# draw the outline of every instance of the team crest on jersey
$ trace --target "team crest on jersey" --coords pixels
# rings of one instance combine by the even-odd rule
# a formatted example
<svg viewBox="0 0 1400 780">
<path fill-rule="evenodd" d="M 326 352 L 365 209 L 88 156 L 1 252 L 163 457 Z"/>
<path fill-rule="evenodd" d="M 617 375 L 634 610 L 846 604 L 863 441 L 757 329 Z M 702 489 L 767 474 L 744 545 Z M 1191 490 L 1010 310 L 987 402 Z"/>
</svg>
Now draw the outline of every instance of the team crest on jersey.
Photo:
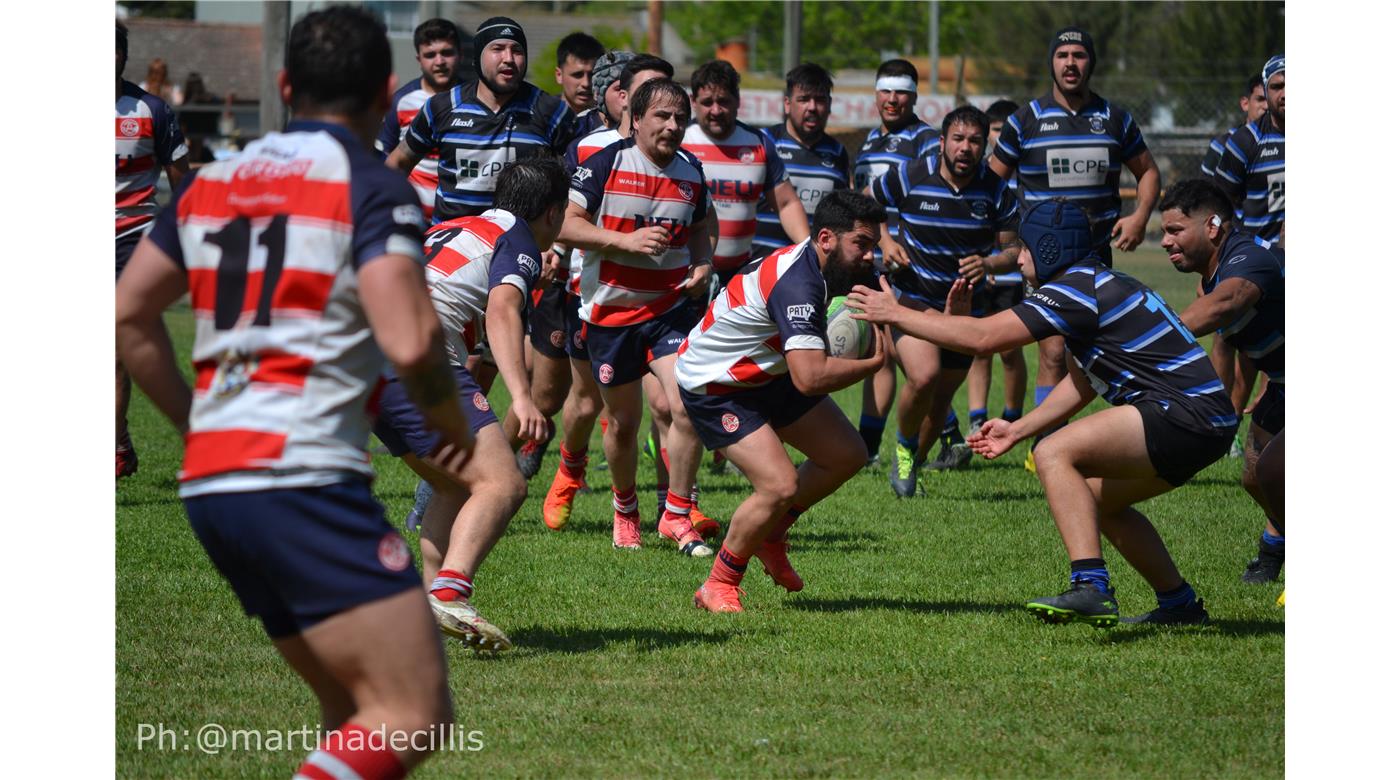
<svg viewBox="0 0 1400 780">
<path fill-rule="evenodd" d="M 557 348 L 562 348 L 565 343 L 565 333 L 561 330 L 553 330 L 550 335 L 550 343 Z"/>
<path fill-rule="evenodd" d="M 739 153 L 738 157 L 741 163 L 748 164 L 753 163 L 756 158 L 755 150 L 751 148 L 743 148 Z"/>
<path fill-rule="evenodd" d="M 693 198 L 693 190 L 691 186 L 688 182 L 681 181 L 677 182 L 677 187 L 683 198 L 689 200 Z"/>
<path fill-rule="evenodd" d="M 820 159 L 821 165 L 828 168 L 834 168 L 835 164 L 835 158 L 829 154 L 823 153 Z"/>
<path fill-rule="evenodd" d="M 725 413 L 721 419 L 721 424 L 724 430 L 728 433 L 733 433 L 739 429 L 740 422 L 737 416 L 732 413 Z"/>
<path fill-rule="evenodd" d="M 985 219 L 989 214 L 989 203 L 984 200 L 978 199 L 969 201 L 968 206 L 969 210 L 973 217 L 980 219 Z"/>
<path fill-rule="evenodd" d="M 605 384 L 610 384 L 614 376 L 614 369 L 609 363 L 603 363 L 598 370 L 599 381 Z"/>
<path fill-rule="evenodd" d="M 899 138 L 890 138 L 887 142 L 886 146 L 886 150 L 890 152 L 894 152 L 898 150 L 899 144 Z"/>
<path fill-rule="evenodd" d="M 575 172 L 573 176 L 574 181 L 581 183 L 592 177 L 592 170 L 586 167 L 580 166 Z"/>
<path fill-rule="evenodd" d="M 411 564 L 412 558 L 406 542 L 397 532 L 390 532 L 385 535 L 379 543 L 377 552 L 380 563 L 387 569 L 391 571 L 403 571 Z"/>
<path fill-rule="evenodd" d="M 129 118 L 123 120 L 119 126 L 120 131 L 124 137 L 135 137 L 139 135 L 140 129 L 140 125 L 138 121 L 134 119 Z"/>
<path fill-rule="evenodd" d="M 228 398 L 238 394 L 250 384 L 252 375 L 258 370 L 259 362 L 256 357 L 229 351 L 221 357 L 210 385 L 210 392 L 217 398 Z"/>
<path fill-rule="evenodd" d="M 1089 125 L 1090 131 L 1096 134 L 1104 134 L 1106 130 L 1103 118 L 1099 116 L 1094 116 L 1089 118 Z"/>
<path fill-rule="evenodd" d="M 473 395 L 473 403 L 480 411 L 490 411 L 490 406 L 488 401 L 482 392 L 478 391 Z"/>
</svg>

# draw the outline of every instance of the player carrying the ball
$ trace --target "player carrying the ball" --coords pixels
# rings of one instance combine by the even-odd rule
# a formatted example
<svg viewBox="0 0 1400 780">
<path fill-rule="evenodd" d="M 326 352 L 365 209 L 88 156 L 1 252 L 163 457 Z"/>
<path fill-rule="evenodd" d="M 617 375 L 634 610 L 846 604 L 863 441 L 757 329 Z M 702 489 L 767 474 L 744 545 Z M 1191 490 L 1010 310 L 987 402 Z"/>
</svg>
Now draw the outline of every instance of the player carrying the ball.
<svg viewBox="0 0 1400 780">
<path fill-rule="evenodd" d="M 1123 622 L 1207 623 L 1208 615 L 1190 585 L 1183 579 L 1155 528 L 1133 504 L 1177 488 L 1228 451 L 1239 421 L 1226 390 L 1194 336 L 1154 291 L 1127 275 L 1107 268 L 1099 259 L 1089 219 L 1080 207 L 1058 198 L 1038 204 L 1022 216 L 1020 267 L 1035 291 L 1015 307 L 987 318 L 964 317 L 970 307 L 970 289 L 964 279 L 954 283 L 945 312 L 918 312 L 900 305 L 882 279 L 882 292 L 858 286 L 847 298 L 848 306 L 865 311 L 859 317 L 956 350 L 979 354 L 999 352 L 1054 335 L 1063 336 L 1073 360 L 1070 372 L 1032 412 L 1017 421 L 991 420 L 968 440 L 974 451 L 988 458 L 998 457 L 1022 440 L 1062 424 L 1100 394 L 1113 407 L 1075 421 L 1047 436 L 1036 450 L 1037 473 L 1071 562 L 1070 589 L 1057 596 L 1032 600 L 1025 607 L 1052 624 L 1077 621 L 1108 628 L 1119 622 L 1119 611 L 1102 553 L 1101 533 L 1156 590 L 1160 609 Z"/>
<path fill-rule="evenodd" d="M 829 495 L 863 467 L 866 453 L 860 436 L 828 394 L 861 381 L 883 366 L 887 346 L 877 332 L 872 356 L 845 360 L 828 356 L 825 315 L 830 297 L 848 292 L 855 279 L 868 275 L 885 210 L 870 198 L 843 189 L 830 194 L 816 207 L 810 239 L 773 253 L 728 283 L 679 349 L 675 372 L 681 398 L 692 425 L 707 448 L 721 451 L 753 485 L 753 493 L 735 511 L 709 577 L 695 594 L 695 606 L 714 612 L 741 612 L 740 585 L 750 558 L 756 555 L 773 581 L 789 591 L 799 591 L 804 584 L 787 559 L 787 532 L 803 511 Z M 809 458 L 796 469 L 783 448 L 786 442 Z"/>
</svg>

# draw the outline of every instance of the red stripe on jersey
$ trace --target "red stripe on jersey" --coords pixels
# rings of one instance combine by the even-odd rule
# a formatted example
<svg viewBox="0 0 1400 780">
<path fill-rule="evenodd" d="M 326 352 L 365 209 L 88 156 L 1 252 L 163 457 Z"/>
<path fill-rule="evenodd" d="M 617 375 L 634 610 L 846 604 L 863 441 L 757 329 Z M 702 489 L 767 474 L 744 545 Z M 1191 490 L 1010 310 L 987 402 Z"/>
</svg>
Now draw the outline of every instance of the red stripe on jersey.
<svg viewBox="0 0 1400 780">
<path fill-rule="evenodd" d="M 431 174 L 422 171 L 416 167 L 410 173 L 408 178 L 411 184 L 416 184 L 422 187 L 431 189 L 436 187 L 438 182 L 438 178 L 435 171 Z"/>
<path fill-rule="evenodd" d="M 737 381 L 746 384 L 761 384 L 771 381 L 775 377 L 762 370 L 750 357 L 746 356 L 736 361 L 728 371 L 729 375 Z"/>
<path fill-rule="evenodd" d="M 274 310 L 295 310 L 321 314 L 329 298 L 335 279 L 334 275 L 296 269 L 282 269 L 270 306 Z M 218 281 L 218 271 L 214 269 L 193 269 L 188 272 L 192 308 L 198 313 L 210 315 L 214 312 Z M 256 311 L 262 293 L 263 271 L 248 272 L 240 315 Z"/>
<path fill-rule="evenodd" d="M 783 352 L 781 334 L 774 334 L 773 336 L 763 342 L 763 344 L 775 351 L 780 353 Z"/>
<path fill-rule="evenodd" d="M 676 291 L 659 297 L 639 306 L 610 306 L 595 304 L 589 320 L 598 325 L 609 327 L 617 327 L 649 321 L 669 311 L 680 297 L 680 292 Z"/>
<path fill-rule="evenodd" d="M 688 266 L 671 269 L 647 269 L 623 265 L 604 259 L 599 266 L 599 283 L 609 286 L 644 292 L 668 292 L 676 290 L 686 278 L 690 270 Z"/>
<path fill-rule="evenodd" d="M 450 247 L 442 247 L 429 263 L 428 267 L 449 276 L 470 262 L 470 259 Z"/>
<path fill-rule="evenodd" d="M 714 323 L 716 319 L 714 312 L 714 303 L 712 302 L 702 319 L 701 324 L 701 331 L 702 333 L 708 330 Z"/>
<path fill-rule="evenodd" d="M 688 338 L 684 339 L 677 352 L 677 356 L 684 355 L 689 346 Z"/>
<path fill-rule="evenodd" d="M 745 220 L 726 220 L 722 219 L 718 220 L 719 232 L 720 237 L 727 238 L 740 238 L 749 237 L 754 234 L 757 221 L 756 218 Z"/>
<path fill-rule="evenodd" d="M 154 136 L 154 122 L 152 118 L 146 117 L 128 117 L 115 117 L 115 138 L 121 140 L 129 140 L 137 138 L 150 138 Z"/>
<path fill-rule="evenodd" d="M 296 354 L 272 351 L 265 351 L 257 355 L 255 368 L 249 378 L 250 383 L 267 384 L 303 388 L 315 361 Z M 195 362 L 196 373 L 195 390 L 199 392 L 207 391 L 211 386 L 219 364 L 218 360 L 210 359 Z"/>
<path fill-rule="evenodd" d="M 117 218 L 115 222 L 115 230 L 116 234 L 120 234 L 126 231 L 154 220 L 156 215 L 151 214 Z"/>
<path fill-rule="evenodd" d="M 214 359 L 208 359 L 194 362 L 196 374 L 194 389 L 196 393 L 204 392 L 212 385 L 212 381 L 217 369 L 218 361 Z"/>
<path fill-rule="evenodd" d="M 685 143 L 684 148 L 698 158 L 703 163 L 756 165 L 760 165 L 766 162 L 766 151 L 761 139 L 755 138 L 754 142 L 743 144 Z M 746 155 L 750 159 L 742 159 Z"/>
<path fill-rule="evenodd" d="M 432 251 L 432 242 L 427 238 L 434 234 L 448 229 L 460 229 L 488 246 L 494 246 L 506 229 L 491 220 L 478 217 L 460 217 L 431 227 L 425 233 L 425 251 Z M 451 247 L 449 242 L 428 265 L 446 275 L 450 275 L 469 263 L 470 259 Z"/>
<path fill-rule="evenodd" d="M 612 231 L 623 233 L 631 233 L 637 230 L 636 219 L 632 217 L 620 217 L 605 213 L 599 216 L 599 226 Z M 659 226 L 667 228 L 669 232 L 668 241 L 668 248 L 675 249 L 685 247 L 688 242 L 691 231 L 690 226 L 659 224 Z"/>
<path fill-rule="evenodd" d="M 310 180 L 296 176 L 279 177 L 276 198 L 268 190 L 268 180 L 257 177 L 241 179 L 236 171 L 234 181 L 226 182 L 196 178 L 179 202 L 178 215 L 182 224 L 192 217 L 215 219 L 257 218 L 284 215 L 304 217 L 351 225 L 348 182 Z"/>
<path fill-rule="evenodd" d="M 729 282 L 726 287 L 726 291 L 731 309 L 743 306 L 746 302 L 746 298 L 744 288 L 744 275 L 735 275 Z"/>
<path fill-rule="evenodd" d="M 759 270 L 759 279 L 760 293 L 766 302 L 778 279 L 778 255 L 776 253 L 768 256 L 761 264 Z"/>
<path fill-rule="evenodd" d="M 287 439 L 286 435 L 246 429 L 227 429 L 188 433 L 185 439 L 185 456 L 179 478 L 182 482 L 232 471 L 257 470 L 265 469 L 282 456 Z"/>
<path fill-rule="evenodd" d="M 665 177 L 655 177 L 644 173 L 617 168 L 613 168 L 604 187 L 604 195 L 628 195 L 644 197 L 654 200 L 673 200 L 698 205 L 700 191 L 704 184 L 696 182 L 687 182 Z M 679 185 L 683 183 L 689 191 L 689 196 Z"/>
<path fill-rule="evenodd" d="M 398 110 L 396 114 L 398 126 L 401 128 L 411 124 L 414 119 L 420 111 L 416 110 Z"/>
<path fill-rule="evenodd" d="M 154 198 L 156 190 L 155 186 L 150 186 L 126 192 L 118 193 L 115 204 L 115 208 L 129 208 L 142 205 L 148 200 Z"/>
<path fill-rule="evenodd" d="M 154 155 L 144 155 L 140 156 L 117 157 L 115 170 L 118 177 L 135 175 L 148 172 L 156 167 L 156 159 Z"/>
</svg>

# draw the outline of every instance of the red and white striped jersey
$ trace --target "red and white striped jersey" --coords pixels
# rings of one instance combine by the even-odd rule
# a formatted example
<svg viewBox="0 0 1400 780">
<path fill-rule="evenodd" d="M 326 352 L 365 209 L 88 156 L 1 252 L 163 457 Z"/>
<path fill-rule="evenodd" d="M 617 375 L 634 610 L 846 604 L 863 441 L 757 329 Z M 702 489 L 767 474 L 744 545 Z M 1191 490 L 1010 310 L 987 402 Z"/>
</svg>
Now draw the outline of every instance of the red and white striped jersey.
<svg viewBox="0 0 1400 780">
<path fill-rule="evenodd" d="M 694 327 L 677 353 L 676 376 L 678 384 L 691 392 L 714 395 L 762 386 L 789 371 L 784 354 L 790 350 L 826 350 L 827 287 L 810 240 L 781 249 L 765 257 L 757 266 L 733 277 L 711 304 L 702 320 Z"/>
<path fill-rule="evenodd" d="M 719 227 L 719 240 L 714 252 L 714 266 L 717 271 L 729 271 L 749 262 L 752 241 L 757 230 L 757 210 L 764 192 L 789 179 L 785 168 L 770 137 L 739 121 L 729 137 L 721 141 L 712 140 L 697 123 L 688 127 L 681 147 L 694 155 L 703 166 Z"/>
<path fill-rule="evenodd" d="M 375 142 L 375 149 L 383 157 L 387 157 L 401 142 L 409 126 L 433 93 L 423 89 L 421 77 L 410 81 L 396 91 Z M 410 172 L 408 179 L 423 207 L 424 217 L 431 221 L 438 182 L 438 152 L 434 150 L 426 154 Z"/>
<path fill-rule="evenodd" d="M 577 167 L 571 181 L 570 200 L 592 214 L 596 225 L 626 234 L 644 227 L 658 225 L 670 230 L 669 248 L 657 257 L 618 251 L 585 250 L 580 279 L 580 318 L 589 324 L 616 327 L 649 321 L 680 304 L 681 285 L 689 274 L 691 259 L 688 245 L 693 227 L 708 216 L 709 201 L 700 164 L 684 152 L 679 150 L 667 166 L 659 167 L 645 156 L 631 138 L 606 146 Z"/>
<path fill-rule="evenodd" d="M 471 349 L 476 347 L 485 331 L 483 318 L 490 290 L 501 284 L 511 284 L 522 292 L 522 311 L 539 279 L 541 268 L 540 252 L 526 222 L 505 210 L 491 209 L 476 217 L 462 217 L 433 226 L 425 235 L 424 250 L 428 262 L 425 272 L 433 305 L 444 329 L 451 363 L 463 366 Z"/>
<path fill-rule="evenodd" d="M 116 101 L 115 133 L 116 153 L 116 238 L 144 230 L 153 220 L 158 210 L 155 193 L 162 167 L 173 163 L 187 155 L 185 140 L 169 106 L 159 98 L 146 92 L 131 82 L 122 81 L 122 95 Z"/>
<path fill-rule="evenodd" d="M 389 170 L 343 126 L 294 120 L 285 132 L 267 134 L 230 160 L 209 164 L 184 181 L 172 204 L 159 214 L 149 239 L 186 270 L 196 329 L 192 355 L 197 377 L 180 478 L 182 496 L 333 484 L 354 476 L 372 477 L 366 446 L 370 430 L 369 407 L 386 362 L 371 333 L 359 296 L 357 271 L 361 264 L 390 253 L 421 259 L 422 217 L 417 199 L 401 175 Z"/>
<path fill-rule="evenodd" d="M 595 153 L 612 144 L 622 140 L 622 136 L 615 128 L 599 127 L 593 131 L 574 140 L 566 152 L 564 159 L 566 172 L 572 177 L 579 164 L 587 160 Z M 583 250 L 574 249 L 570 255 L 569 278 L 567 285 L 568 292 L 575 296 L 580 296 L 580 281 L 583 262 Z"/>
</svg>

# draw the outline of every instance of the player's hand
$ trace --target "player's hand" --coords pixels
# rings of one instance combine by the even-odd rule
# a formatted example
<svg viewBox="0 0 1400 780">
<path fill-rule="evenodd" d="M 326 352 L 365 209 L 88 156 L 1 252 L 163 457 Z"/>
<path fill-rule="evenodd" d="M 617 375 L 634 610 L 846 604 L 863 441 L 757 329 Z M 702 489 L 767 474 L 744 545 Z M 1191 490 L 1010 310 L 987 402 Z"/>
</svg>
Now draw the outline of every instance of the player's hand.
<svg viewBox="0 0 1400 780">
<path fill-rule="evenodd" d="M 713 269 L 711 263 L 706 262 L 696 265 L 692 265 L 686 279 L 680 286 L 681 291 L 688 297 L 694 299 L 702 299 L 708 296 Z"/>
<path fill-rule="evenodd" d="M 973 451 L 987 459 L 993 459 L 1010 450 L 1020 440 L 1011 432 L 1012 424 L 1003 419 L 993 419 L 984 423 L 979 430 L 967 438 L 967 443 Z"/>
<path fill-rule="evenodd" d="M 543 286 L 552 283 L 563 272 L 565 267 L 562 254 L 551 247 L 541 253 L 542 266 L 540 277 Z"/>
<path fill-rule="evenodd" d="M 963 277 L 954 282 L 945 301 L 944 313 L 948 315 L 968 316 L 971 314 L 972 286 L 971 282 Z"/>
<path fill-rule="evenodd" d="M 660 255 L 670 247 L 670 233 L 668 229 L 660 226 L 648 226 L 624 235 L 623 239 L 619 243 L 619 248 L 627 252 L 652 256 Z"/>
<path fill-rule="evenodd" d="M 1144 240 L 1146 225 L 1145 221 L 1140 222 L 1131 215 L 1115 222 L 1110 235 L 1110 239 L 1115 248 L 1125 251 L 1133 251 Z"/>
<path fill-rule="evenodd" d="M 973 255 L 964 257 L 959 260 L 959 275 L 970 283 L 974 284 L 982 280 L 986 275 L 986 258 L 980 255 Z"/>
<path fill-rule="evenodd" d="M 892 271 L 909 267 L 911 261 L 905 248 L 896 240 L 892 238 L 888 240 L 881 239 L 880 248 L 883 255 L 883 260 L 886 270 Z"/>
<path fill-rule="evenodd" d="M 528 397 L 513 399 L 511 405 L 511 412 L 520 423 L 519 436 L 523 439 L 543 442 L 548 436 L 548 421 L 545 417 Z"/>
<path fill-rule="evenodd" d="M 863 373 L 865 377 L 872 376 L 880 370 L 887 360 L 887 356 L 890 349 L 890 343 L 888 329 L 883 327 L 872 327 L 871 339 L 872 349 L 871 354 L 863 359 L 866 364 Z"/>
<path fill-rule="evenodd" d="M 903 308 L 895 297 L 887 279 L 882 275 L 879 279 L 881 290 L 874 290 L 863 285 L 858 285 L 846 296 L 846 303 L 853 311 L 853 317 L 858 320 L 864 320 L 878 325 L 895 324 L 897 319 Z"/>
</svg>

